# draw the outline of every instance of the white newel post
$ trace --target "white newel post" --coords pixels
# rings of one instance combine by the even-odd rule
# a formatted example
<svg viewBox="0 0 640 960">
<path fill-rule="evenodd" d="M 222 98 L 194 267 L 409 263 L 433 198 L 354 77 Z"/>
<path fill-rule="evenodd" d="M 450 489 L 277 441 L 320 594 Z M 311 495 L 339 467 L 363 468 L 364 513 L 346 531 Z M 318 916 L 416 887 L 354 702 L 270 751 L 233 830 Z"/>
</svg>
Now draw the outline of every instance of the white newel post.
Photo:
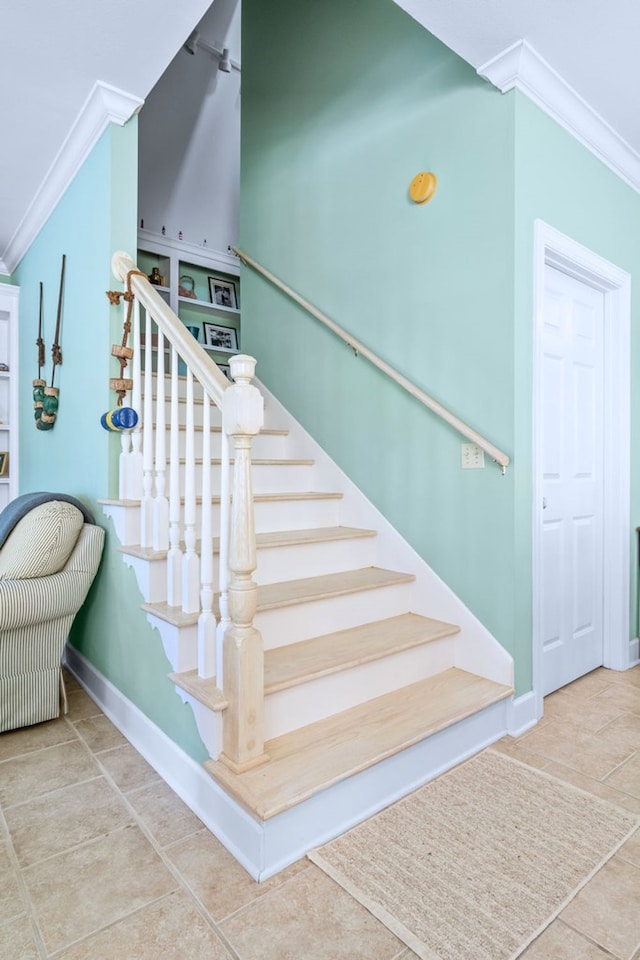
<svg viewBox="0 0 640 960">
<path fill-rule="evenodd" d="M 230 528 L 229 560 L 230 580 L 228 588 L 230 623 L 224 638 L 224 692 L 229 704 L 224 720 L 222 760 L 237 773 L 269 759 L 264 752 L 264 655 L 261 635 L 253 625 L 257 602 L 257 587 L 251 576 L 256 566 L 255 529 L 251 469 L 251 440 L 262 428 L 264 416 L 262 395 L 250 383 L 255 371 L 255 358 L 239 355 L 230 359 L 231 374 L 235 383 L 225 391 L 222 408 L 224 432 L 233 440 L 235 462 L 233 476 Z"/>
</svg>

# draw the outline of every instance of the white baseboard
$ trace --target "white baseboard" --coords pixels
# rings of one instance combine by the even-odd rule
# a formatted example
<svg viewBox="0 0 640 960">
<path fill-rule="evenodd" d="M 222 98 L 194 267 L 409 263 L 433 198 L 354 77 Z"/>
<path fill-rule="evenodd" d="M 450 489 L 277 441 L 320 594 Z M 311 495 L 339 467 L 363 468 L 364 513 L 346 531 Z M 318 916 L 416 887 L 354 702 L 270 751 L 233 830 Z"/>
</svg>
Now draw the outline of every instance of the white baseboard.
<svg viewBox="0 0 640 960">
<path fill-rule="evenodd" d="M 264 822 L 257 821 L 221 789 L 211 777 L 110 682 L 78 651 L 68 645 L 66 649 L 66 665 L 107 716 L 165 781 L 252 876 L 258 881 L 267 879 L 303 856 L 311 849 L 328 841 L 496 741 L 505 734 L 510 707 L 508 701 L 501 701 L 394 756 L 315 795 L 304 803 Z"/>
<path fill-rule="evenodd" d="M 151 766 L 254 878 L 258 880 L 263 832 L 260 825 L 219 787 L 202 766 L 190 757 L 108 680 L 76 649 L 67 643 L 64 659 L 67 667 L 107 716 Z"/>
<path fill-rule="evenodd" d="M 509 736 L 518 737 L 537 724 L 540 718 L 537 705 L 537 698 L 535 692 L 531 691 L 518 698 L 515 698 L 509 703 L 507 713 L 507 724 Z"/>
</svg>

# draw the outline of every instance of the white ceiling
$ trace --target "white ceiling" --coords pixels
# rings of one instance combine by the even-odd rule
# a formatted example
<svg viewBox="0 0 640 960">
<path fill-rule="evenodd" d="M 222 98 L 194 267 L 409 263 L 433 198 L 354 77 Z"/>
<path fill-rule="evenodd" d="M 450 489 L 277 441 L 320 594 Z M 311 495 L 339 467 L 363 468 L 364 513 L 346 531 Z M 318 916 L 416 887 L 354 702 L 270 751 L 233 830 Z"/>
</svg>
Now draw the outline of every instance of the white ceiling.
<svg viewBox="0 0 640 960">
<path fill-rule="evenodd" d="M 1 261 L 97 79 L 144 100 L 212 0 L 37 0 L 5 0 L 1 8 L 0 73 L 2 145 L 0 151 L 0 257 Z M 640 88 L 640 59 L 637 46 L 640 35 L 640 2 L 634 0 L 532 0 L 394 0 L 476 69 L 522 38 L 640 155 L 640 114 L 635 94 Z"/>
</svg>

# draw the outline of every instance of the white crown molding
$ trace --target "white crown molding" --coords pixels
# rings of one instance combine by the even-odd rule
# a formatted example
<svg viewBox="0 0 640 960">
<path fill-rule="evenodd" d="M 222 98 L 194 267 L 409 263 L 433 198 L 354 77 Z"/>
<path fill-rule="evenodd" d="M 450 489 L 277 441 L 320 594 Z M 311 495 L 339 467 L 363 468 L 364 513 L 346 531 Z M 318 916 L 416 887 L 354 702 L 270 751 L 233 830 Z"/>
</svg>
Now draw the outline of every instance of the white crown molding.
<svg viewBox="0 0 640 960">
<path fill-rule="evenodd" d="M 572 135 L 636 191 L 640 192 L 640 155 L 524 40 L 520 40 L 477 69 L 477 73 L 505 93 L 515 88 L 523 93 Z"/>
<path fill-rule="evenodd" d="M 3 262 L 8 274 L 12 273 L 35 239 L 109 123 L 124 125 L 143 104 L 144 100 L 97 80 L 85 102 L 3 255 Z"/>
</svg>

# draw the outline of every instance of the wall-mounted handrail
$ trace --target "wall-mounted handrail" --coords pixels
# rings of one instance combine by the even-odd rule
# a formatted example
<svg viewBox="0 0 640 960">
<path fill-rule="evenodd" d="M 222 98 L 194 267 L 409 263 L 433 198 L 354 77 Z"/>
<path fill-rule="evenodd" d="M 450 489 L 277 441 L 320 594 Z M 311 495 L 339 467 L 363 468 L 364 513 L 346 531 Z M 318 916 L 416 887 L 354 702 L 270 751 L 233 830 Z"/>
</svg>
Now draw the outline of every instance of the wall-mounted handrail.
<svg viewBox="0 0 640 960">
<path fill-rule="evenodd" d="M 510 462 L 510 457 L 498 448 L 436 400 L 397 371 L 358 340 L 350 335 L 341 327 L 240 248 L 232 247 L 234 251 L 242 261 L 267 279 L 333 332 L 358 354 L 364 357 L 377 368 L 470 441 L 478 445 L 488 456 L 502 467 L 503 473 Z"/>
</svg>

